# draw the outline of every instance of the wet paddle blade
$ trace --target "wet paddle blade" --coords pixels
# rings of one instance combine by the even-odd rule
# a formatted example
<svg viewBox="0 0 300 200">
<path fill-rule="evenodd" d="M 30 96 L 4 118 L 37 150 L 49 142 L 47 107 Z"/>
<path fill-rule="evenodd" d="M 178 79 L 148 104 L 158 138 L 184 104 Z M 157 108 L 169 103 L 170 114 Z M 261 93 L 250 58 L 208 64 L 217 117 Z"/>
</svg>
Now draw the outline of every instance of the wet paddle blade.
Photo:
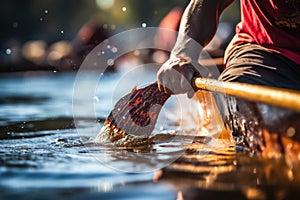
<svg viewBox="0 0 300 200">
<path fill-rule="evenodd" d="M 160 91 L 159 90 L 156 82 L 143 88 L 135 89 L 128 94 L 122 97 L 115 105 L 113 109 L 110 113 L 105 122 L 100 134 L 104 132 L 110 135 L 111 143 L 125 137 L 127 135 L 131 135 L 136 136 L 142 138 L 148 138 L 152 132 L 154 128 L 160 111 L 162 107 L 170 95 Z"/>
</svg>

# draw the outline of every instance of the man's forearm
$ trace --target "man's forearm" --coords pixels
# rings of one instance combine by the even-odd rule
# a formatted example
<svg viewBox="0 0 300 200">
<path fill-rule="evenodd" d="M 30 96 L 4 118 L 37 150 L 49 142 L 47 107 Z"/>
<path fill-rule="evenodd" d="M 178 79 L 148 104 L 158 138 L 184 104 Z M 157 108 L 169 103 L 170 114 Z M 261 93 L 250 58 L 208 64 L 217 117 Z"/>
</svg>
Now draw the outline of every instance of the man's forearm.
<svg viewBox="0 0 300 200">
<path fill-rule="evenodd" d="M 216 31 L 219 22 L 219 18 L 222 12 L 228 5 L 235 0 L 191 0 L 191 1 L 185 10 L 183 15 L 181 21 L 178 38 L 174 47 L 171 54 L 180 55 L 185 55 L 194 59 L 198 57 L 203 47 L 209 43 L 213 37 Z"/>
</svg>

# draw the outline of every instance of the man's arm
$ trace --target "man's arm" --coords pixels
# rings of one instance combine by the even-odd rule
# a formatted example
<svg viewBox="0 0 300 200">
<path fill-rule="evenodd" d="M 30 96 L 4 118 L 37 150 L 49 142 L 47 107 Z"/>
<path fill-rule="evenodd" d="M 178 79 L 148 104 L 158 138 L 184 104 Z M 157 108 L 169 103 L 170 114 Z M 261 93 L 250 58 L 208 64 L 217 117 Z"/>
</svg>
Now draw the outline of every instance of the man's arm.
<svg viewBox="0 0 300 200">
<path fill-rule="evenodd" d="M 211 40 L 215 34 L 219 23 L 219 18 L 224 9 L 236 0 L 191 0 L 189 4 L 186 8 L 182 17 L 178 36 L 177 41 L 171 53 L 177 55 L 182 53 L 189 57 L 199 56 L 201 49 L 199 51 L 195 51 L 195 49 L 192 45 L 191 39 L 195 40 L 198 43 L 204 48 Z"/>
<path fill-rule="evenodd" d="M 201 52 L 202 48 L 210 42 L 216 32 L 219 21 L 219 18 L 223 10 L 235 0 L 191 0 L 184 12 L 181 21 L 179 32 L 176 43 L 171 53 L 169 60 L 165 62 L 158 72 L 157 79 L 159 89 L 166 92 L 171 91 L 175 94 L 184 93 L 190 91 L 190 95 L 194 92 L 191 86 L 191 80 L 198 72 L 196 68 L 191 64 L 191 60 L 197 60 Z"/>
</svg>

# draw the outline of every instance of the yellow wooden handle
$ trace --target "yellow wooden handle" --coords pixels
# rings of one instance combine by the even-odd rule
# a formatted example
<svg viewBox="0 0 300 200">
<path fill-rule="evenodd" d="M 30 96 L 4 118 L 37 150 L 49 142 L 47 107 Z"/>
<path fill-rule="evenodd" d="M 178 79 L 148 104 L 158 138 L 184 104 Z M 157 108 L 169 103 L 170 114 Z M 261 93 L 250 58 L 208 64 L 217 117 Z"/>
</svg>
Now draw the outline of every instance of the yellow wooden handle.
<svg viewBox="0 0 300 200">
<path fill-rule="evenodd" d="M 245 99 L 251 101 L 263 103 L 284 108 L 295 111 L 300 112 L 300 92 L 293 90 L 277 88 L 266 86 L 255 85 L 243 83 L 233 82 L 224 82 L 212 79 L 198 77 L 194 79 L 194 83 L 197 88 L 210 91 L 224 94 L 236 97 Z"/>
</svg>

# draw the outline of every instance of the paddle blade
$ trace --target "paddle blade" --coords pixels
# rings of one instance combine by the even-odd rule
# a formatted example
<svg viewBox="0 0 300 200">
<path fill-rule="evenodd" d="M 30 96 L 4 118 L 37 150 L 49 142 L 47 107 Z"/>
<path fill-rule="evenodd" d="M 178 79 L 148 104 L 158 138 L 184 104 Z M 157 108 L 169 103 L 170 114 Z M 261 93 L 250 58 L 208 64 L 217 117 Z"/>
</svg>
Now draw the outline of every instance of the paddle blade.
<svg viewBox="0 0 300 200">
<path fill-rule="evenodd" d="M 132 135 L 137 136 L 143 138 L 147 138 L 152 132 L 154 128 L 160 111 L 162 107 L 170 95 L 160 91 L 159 90 L 156 82 L 143 88 L 135 89 L 128 94 L 123 97 L 117 102 L 107 118 L 101 131 L 110 134 L 110 140 L 113 142 L 122 138 L 126 135 Z"/>
</svg>

